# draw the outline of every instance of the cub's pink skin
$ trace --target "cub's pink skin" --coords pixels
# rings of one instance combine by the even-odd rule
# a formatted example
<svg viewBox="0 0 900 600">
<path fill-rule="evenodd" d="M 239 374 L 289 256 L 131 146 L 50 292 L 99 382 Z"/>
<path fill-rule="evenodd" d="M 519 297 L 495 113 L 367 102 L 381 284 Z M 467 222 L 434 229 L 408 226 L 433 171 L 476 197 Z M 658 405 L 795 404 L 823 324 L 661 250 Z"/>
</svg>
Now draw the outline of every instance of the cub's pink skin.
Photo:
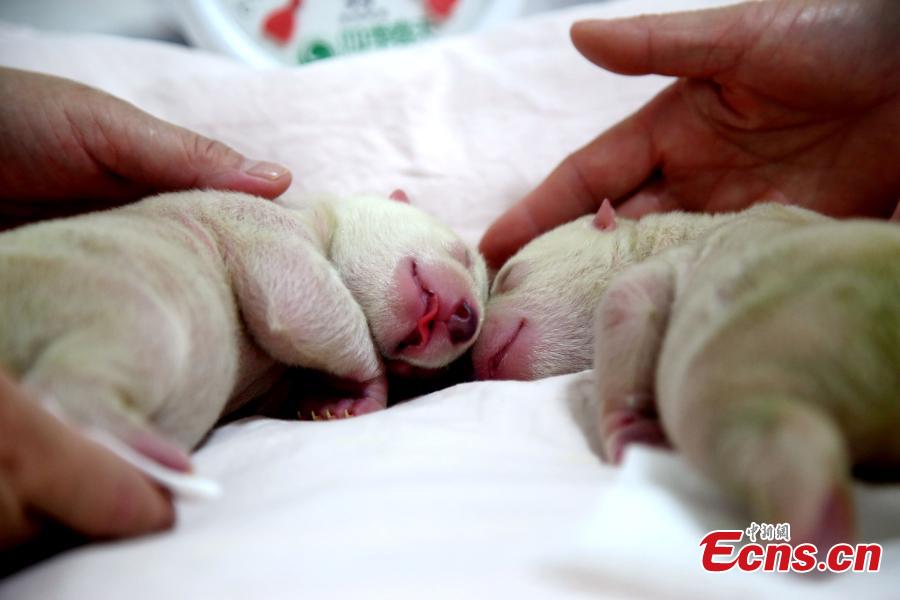
<svg viewBox="0 0 900 600">
<path fill-rule="evenodd" d="M 27 226 L 0 235 L 0 319 L 9 324 L 0 335 L 0 362 L 40 397 L 53 397 L 70 421 L 129 434 L 125 440 L 164 462 L 178 462 L 157 440 L 188 449 L 197 444 L 221 416 L 262 395 L 293 366 L 321 371 L 346 384 L 345 393 L 310 406 L 307 418 L 337 418 L 369 412 L 387 406 L 387 387 L 382 356 L 423 368 L 437 368 L 452 362 L 471 346 L 482 322 L 487 290 L 485 264 L 446 227 L 406 202 L 376 197 L 336 198 L 268 203 L 238 193 L 199 191 L 157 196 L 119 209 Z M 463 304 L 471 308 L 471 316 L 461 318 Z"/>
<path fill-rule="evenodd" d="M 593 332 L 590 325 L 596 305 L 614 276 L 623 269 L 668 247 L 694 238 L 721 219 L 729 219 L 730 215 L 705 216 L 670 213 L 648 216 L 639 221 L 617 217 L 610 203 L 606 200 L 595 215 L 587 216 L 552 230 L 533 240 L 507 261 L 495 277 L 487 306 L 482 332 L 473 349 L 475 376 L 480 379 L 510 379 L 529 380 L 588 369 L 592 366 Z"/>
<path fill-rule="evenodd" d="M 398 301 L 392 307 L 393 319 L 396 324 L 406 324 L 406 329 L 399 328 L 396 335 L 389 337 L 390 345 L 384 349 L 385 356 L 403 361 L 413 366 L 434 368 L 446 365 L 446 355 L 457 354 L 458 348 L 466 348 L 471 345 L 480 326 L 482 311 L 477 293 L 471 286 L 470 278 L 451 265 L 431 262 L 421 262 L 412 259 L 401 262 L 394 274 Z"/>
<path fill-rule="evenodd" d="M 420 369 L 434 369 L 446 366 L 472 346 L 481 329 L 487 292 L 486 268 L 482 257 L 467 246 L 447 228 L 411 206 L 403 194 L 397 201 L 383 204 L 384 213 L 375 227 L 372 219 L 343 219 L 336 229 L 337 235 L 329 247 L 329 258 L 341 268 L 345 285 L 361 305 L 372 307 L 368 322 L 381 357 L 392 363 L 399 361 Z"/>
<path fill-rule="evenodd" d="M 301 380 L 290 391 L 293 397 L 283 398 L 284 403 L 292 400 L 297 404 L 297 416 L 303 420 L 333 420 L 359 416 L 383 409 L 388 403 L 388 382 L 386 377 L 378 377 L 373 380 L 362 382 L 327 377 L 311 383 L 308 377 Z"/>
<path fill-rule="evenodd" d="M 900 229 L 889 223 L 862 220 L 837 222 L 798 208 L 762 204 L 713 229 L 694 242 L 667 251 L 630 268 L 615 279 L 600 302 L 596 317 L 596 377 L 600 406 L 597 423 L 606 458 L 617 463 L 630 443 L 669 444 L 751 510 L 753 521 L 791 523 L 792 542 L 815 542 L 820 548 L 854 540 L 851 467 L 866 467 L 869 473 L 896 472 L 900 464 L 900 369 Z"/>
</svg>

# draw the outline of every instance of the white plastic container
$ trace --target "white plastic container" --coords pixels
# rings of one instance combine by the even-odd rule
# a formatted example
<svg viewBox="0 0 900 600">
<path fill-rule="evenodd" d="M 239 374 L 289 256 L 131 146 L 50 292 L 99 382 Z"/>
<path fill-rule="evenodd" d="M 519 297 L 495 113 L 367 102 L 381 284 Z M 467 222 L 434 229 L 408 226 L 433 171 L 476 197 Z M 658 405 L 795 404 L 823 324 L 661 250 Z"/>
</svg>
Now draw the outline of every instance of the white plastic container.
<svg viewBox="0 0 900 600">
<path fill-rule="evenodd" d="M 231 55 L 256 66 L 274 66 L 280 64 L 301 64 L 327 57 L 410 44 L 449 34 L 482 29 L 524 14 L 528 0 L 207 0 L 176 0 L 174 4 L 188 36 L 196 45 Z"/>
</svg>

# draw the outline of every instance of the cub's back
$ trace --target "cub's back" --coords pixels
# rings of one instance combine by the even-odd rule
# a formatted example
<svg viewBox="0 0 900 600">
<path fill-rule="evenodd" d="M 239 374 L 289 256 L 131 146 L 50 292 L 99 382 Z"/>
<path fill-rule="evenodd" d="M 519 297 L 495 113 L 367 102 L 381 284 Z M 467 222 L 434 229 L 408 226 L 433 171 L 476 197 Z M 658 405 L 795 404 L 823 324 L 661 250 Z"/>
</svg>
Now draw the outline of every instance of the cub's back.
<svg viewBox="0 0 900 600">
<path fill-rule="evenodd" d="M 708 284 L 687 289 L 676 305 L 659 368 L 662 411 L 682 421 L 713 418 L 700 409 L 774 391 L 816 403 L 831 410 L 841 424 L 854 423 L 859 429 L 849 432 L 850 440 L 862 440 L 883 422 L 900 421 L 900 286 L 900 226 L 871 221 L 819 223 L 759 240 L 741 253 L 724 253 L 700 267 L 690 280 L 704 280 Z M 866 414 L 890 417 L 883 419 L 846 419 L 845 411 L 864 410 Z"/>
</svg>

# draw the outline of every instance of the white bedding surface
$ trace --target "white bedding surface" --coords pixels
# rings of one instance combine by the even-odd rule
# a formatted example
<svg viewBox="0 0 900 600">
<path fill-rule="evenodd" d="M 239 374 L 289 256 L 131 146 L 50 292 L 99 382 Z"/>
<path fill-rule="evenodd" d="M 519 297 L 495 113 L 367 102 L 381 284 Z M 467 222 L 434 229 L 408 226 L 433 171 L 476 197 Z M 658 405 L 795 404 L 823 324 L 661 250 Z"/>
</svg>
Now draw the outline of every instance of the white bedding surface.
<svg viewBox="0 0 900 600">
<path fill-rule="evenodd" d="M 483 382 L 457 386 L 378 413 L 345 421 L 306 423 L 251 419 L 220 428 L 195 457 L 199 472 L 221 481 L 226 493 L 214 503 L 180 503 L 177 529 L 157 536 L 75 549 L 0 582 L 1 598 L 435 598 L 724 597 L 792 596 L 889 598 L 900 590 L 900 486 L 857 487 L 863 539 L 885 544 L 881 572 L 817 578 L 752 574 L 707 575 L 701 571 L 699 541 L 711 528 L 745 528 L 748 520 L 675 456 L 648 450 L 632 450 L 621 468 L 604 467 L 590 449 L 588 409 L 593 405 L 589 372 L 529 383 Z M 667 82 L 662 78 L 624 78 L 605 73 L 580 58 L 568 42 L 567 27 L 575 18 L 718 4 L 710 0 L 682 0 L 678 2 L 610 2 L 534 18 L 488 33 L 409 49 L 331 61 L 302 68 L 259 71 L 204 53 L 146 42 L 86 36 L 68 37 L 0 27 L 0 63 L 68 76 L 104 88 L 160 116 L 228 142 L 250 156 L 279 160 L 294 169 L 292 192 L 386 192 L 403 187 L 415 203 L 447 222 L 474 244 L 494 217 L 535 185 L 565 155 L 641 105 Z"/>
</svg>

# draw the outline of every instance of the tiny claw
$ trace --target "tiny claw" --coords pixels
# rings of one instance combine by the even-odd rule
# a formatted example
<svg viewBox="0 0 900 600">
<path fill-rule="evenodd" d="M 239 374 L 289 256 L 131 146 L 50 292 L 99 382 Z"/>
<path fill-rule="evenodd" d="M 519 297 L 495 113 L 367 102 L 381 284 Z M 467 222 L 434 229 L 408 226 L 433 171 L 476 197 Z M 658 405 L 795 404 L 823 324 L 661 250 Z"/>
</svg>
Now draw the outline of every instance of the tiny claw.
<svg viewBox="0 0 900 600">
<path fill-rule="evenodd" d="M 331 420 L 333 419 L 333 416 L 330 410 L 329 409 L 325 409 L 325 415 L 326 419 Z"/>
<path fill-rule="evenodd" d="M 313 421 L 318 421 L 319 419 L 318 415 L 314 412 L 316 411 L 311 411 L 311 416 Z"/>
<path fill-rule="evenodd" d="M 345 409 L 343 413 L 343 417 L 345 418 L 349 418 L 352 416 L 349 410 L 350 409 Z"/>
</svg>

